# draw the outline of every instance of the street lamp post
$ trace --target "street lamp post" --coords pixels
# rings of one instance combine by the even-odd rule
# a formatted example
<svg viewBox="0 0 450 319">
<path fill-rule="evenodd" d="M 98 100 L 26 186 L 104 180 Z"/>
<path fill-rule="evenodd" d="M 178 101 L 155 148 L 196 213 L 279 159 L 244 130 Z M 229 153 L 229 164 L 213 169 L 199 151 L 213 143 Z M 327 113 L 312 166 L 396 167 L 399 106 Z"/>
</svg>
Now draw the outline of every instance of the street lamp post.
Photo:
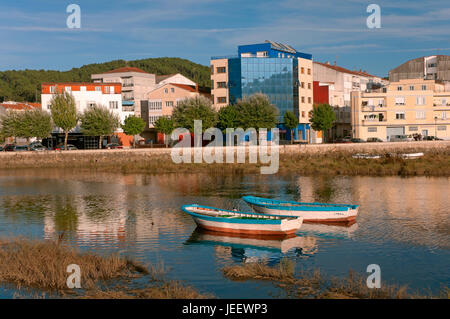
<svg viewBox="0 0 450 319">
<path fill-rule="evenodd" d="M 435 138 L 437 138 L 437 121 L 438 117 L 436 116 L 434 117 L 435 123 Z"/>
</svg>

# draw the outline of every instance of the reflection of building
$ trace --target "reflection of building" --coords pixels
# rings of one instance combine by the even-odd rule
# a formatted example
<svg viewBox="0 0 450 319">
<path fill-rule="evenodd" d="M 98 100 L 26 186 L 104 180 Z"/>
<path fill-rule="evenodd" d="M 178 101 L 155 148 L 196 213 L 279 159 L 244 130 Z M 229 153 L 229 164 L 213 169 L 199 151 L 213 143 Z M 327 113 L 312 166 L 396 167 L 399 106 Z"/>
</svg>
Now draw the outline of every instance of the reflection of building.
<svg viewBox="0 0 450 319">
<path fill-rule="evenodd" d="M 433 56 L 429 56 L 417 58 L 406 62 L 399 66 L 389 71 L 389 80 L 392 82 L 397 82 L 401 80 L 412 79 L 420 79 L 444 81 L 450 81 L 450 56 L 442 55 L 437 55 Z"/>
<path fill-rule="evenodd" d="M 316 135 L 312 133 L 309 122 L 309 113 L 312 109 L 313 103 L 313 64 L 311 55 L 299 52 L 287 45 L 268 41 L 264 43 L 238 46 L 238 56 L 232 57 L 212 57 L 211 62 L 211 82 L 213 105 L 218 109 L 229 104 L 234 104 L 240 99 L 259 93 L 267 95 L 270 100 L 279 110 L 278 122 L 283 131 L 284 114 L 288 111 L 294 112 L 299 119 L 300 124 L 295 132 L 295 138 L 314 142 Z M 290 139 L 290 134 L 286 134 L 286 138 Z"/>
<path fill-rule="evenodd" d="M 385 88 L 372 91 L 368 93 L 352 92 L 352 123 L 354 136 L 364 139 L 375 137 L 385 140 L 390 140 L 393 135 L 407 135 L 420 134 L 424 136 L 436 136 L 443 139 L 450 139 L 450 86 L 438 81 L 417 79 L 393 81 Z"/>
</svg>

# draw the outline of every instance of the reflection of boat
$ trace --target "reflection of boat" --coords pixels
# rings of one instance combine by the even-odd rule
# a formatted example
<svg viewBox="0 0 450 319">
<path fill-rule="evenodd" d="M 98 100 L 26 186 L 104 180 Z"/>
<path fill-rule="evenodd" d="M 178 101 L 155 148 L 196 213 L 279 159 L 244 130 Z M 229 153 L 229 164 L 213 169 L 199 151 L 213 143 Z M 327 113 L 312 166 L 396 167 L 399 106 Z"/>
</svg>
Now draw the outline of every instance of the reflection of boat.
<svg viewBox="0 0 450 319">
<path fill-rule="evenodd" d="M 358 228 L 358 224 L 354 223 L 350 224 L 337 224 L 333 225 L 328 223 L 324 224 L 316 223 L 304 223 L 300 232 L 301 235 L 312 235 L 320 237 L 343 238 L 352 238 L 353 234 Z"/>
<path fill-rule="evenodd" d="M 257 212 L 266 214 L 294 216 L 303 217 L 305 222 L 347 222 L 355 220 L 359 209 L 358 205 L 335 204 L 315 203 L 306 203 L 291 201 L 285 201 L 249 196 L 244 196 L 243 200 Z"/>
<path fill-rule="evenodd" d="M 316 238 L 307 236 L 303 237 L 292 234 L 281 237 L 265 236 L 257 235 L 241 234 L 223 233 L 197 228 L 193 233 L 187 243 L 200 243 L 205 244 L 218 245 L 235 248 L 247 248 L 277 252 L 285 253 L 295 248 L 304 249 L 307 251 L 312 251 L 316 246 Z"/>
<path fill-rule="evenodd" d="M 351 156 L 356 159 L 378 159 L 382 157 L 379 155 L 372 155 L 365 153 L 358 153 Z"/>
<path fill-rule="evenodd" d="M 301 227 L 303 219 L 298 217 L 286 216 L 265 215 L 253 213 L 247 213 L 227 210 L 194 204 L 182 206 L 182 210 L 192 216 L 194 220 L 200 227 L 211 230 L 216 231 L 236 233 L 242 233 L 266 235 L 276 235 L 293 233 Z"/>
</svg>

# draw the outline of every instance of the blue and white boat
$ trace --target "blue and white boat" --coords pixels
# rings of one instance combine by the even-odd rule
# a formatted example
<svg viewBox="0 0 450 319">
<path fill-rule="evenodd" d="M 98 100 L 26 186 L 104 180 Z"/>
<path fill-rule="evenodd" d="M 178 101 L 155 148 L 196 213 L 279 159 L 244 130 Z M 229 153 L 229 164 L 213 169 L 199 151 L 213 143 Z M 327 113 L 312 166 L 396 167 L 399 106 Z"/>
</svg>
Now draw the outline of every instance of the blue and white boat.
<svg viewBox="0 0 450 319">
<path fill-rule="evenodd" d="M 354 222 L 358 213 L 359 207 L 358 205 L 335 204 L 298 202 L 292 201 L 286 201 L 250 196 L 244 196 L 242 199 L 256 212 L 271 215 L 278 215 L 302 217 L 304 222 L 328 222 L 333 223 L 346 222 L 344 223 Z"/>
<path fill-rule="evenodd" d="M 214 231 L 230 233 L 250 234 L 261 235 L 285 235 L 295 233 L 302 225 L 303 219 L 295 216 L 287 216 L 269 215 L 253 213 L 247 213 L 227 210 L 211 207 L 194 204 L 182 206 L 182 210 L 192 216 L 197 225 L 202 228 Z"/>
</svg>

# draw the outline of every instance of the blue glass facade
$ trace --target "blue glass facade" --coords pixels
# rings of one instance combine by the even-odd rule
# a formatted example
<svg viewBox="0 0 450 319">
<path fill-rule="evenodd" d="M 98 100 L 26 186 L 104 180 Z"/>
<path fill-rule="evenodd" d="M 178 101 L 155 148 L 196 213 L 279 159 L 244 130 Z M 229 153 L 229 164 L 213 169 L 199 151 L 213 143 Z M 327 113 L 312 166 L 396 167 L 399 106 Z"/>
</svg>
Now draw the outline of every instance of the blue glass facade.
<svg viewBox="0 0 450 319">
<path fill-rule="evenodd" d="M 286 111 L 294 111 L 295 99 L 295 87 L 298 81 L 297 66 L 297 60 L 290 58 L 237 58 L 235 59 L 229 59 L 229 87 L 230 103 L 236 103 L 237 99 L 248 97 L 256 93 L 262 93 L 268 96 L 270 100 L 279 110 L 279 122 L 283 122 L 283 117 Z"/>
</svg>

